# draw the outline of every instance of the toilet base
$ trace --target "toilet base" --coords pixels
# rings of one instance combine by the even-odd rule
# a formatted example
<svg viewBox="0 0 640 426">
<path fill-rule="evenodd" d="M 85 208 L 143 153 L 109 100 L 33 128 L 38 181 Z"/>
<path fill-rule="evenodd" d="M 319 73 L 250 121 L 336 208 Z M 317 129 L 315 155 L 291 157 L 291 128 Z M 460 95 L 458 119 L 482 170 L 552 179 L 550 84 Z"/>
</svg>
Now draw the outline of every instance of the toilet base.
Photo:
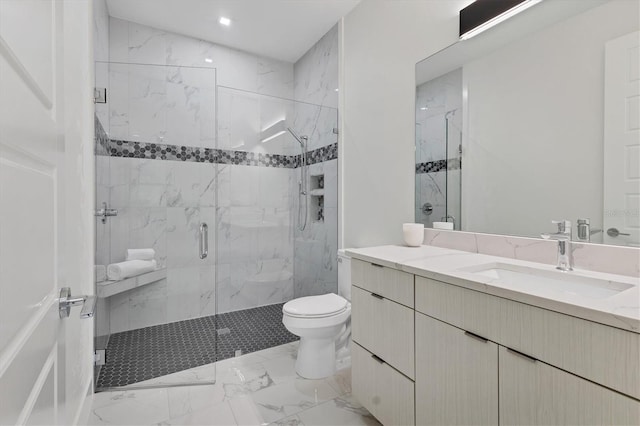
<svg viewBox="0 0 640 426">
<path fill-rule="evenodd" d="M 300 340 L 297 358 L 295 366 L 296 373 L 302 377 L 308 379 L 322 379 L 333 375 L 336 370 L 336 358 L 335 337 L 323 339 L 314 338 L 312 339 L 301 337 Z"/>
</svg>

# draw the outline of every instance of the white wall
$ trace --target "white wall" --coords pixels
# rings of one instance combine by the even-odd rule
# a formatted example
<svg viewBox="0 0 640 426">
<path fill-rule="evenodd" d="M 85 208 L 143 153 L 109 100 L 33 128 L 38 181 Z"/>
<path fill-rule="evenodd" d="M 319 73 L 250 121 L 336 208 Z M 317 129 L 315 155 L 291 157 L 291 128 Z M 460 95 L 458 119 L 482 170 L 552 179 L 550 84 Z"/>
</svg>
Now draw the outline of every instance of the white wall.
<svg viewBox="0 0 640 426">
<path fill-rule="evenodd" d="M 468 93 L 468 105 L 464 112 L 468 122 L 463 163 L 463 228 L 469 231 L 534 236 L 553 230 L 550 220 L 590 218 L 593 229 L 602 229 L 603 205 L 603 167 L 604 43 L 638 29 L 639 4 L 635 1 L 620 0 L 607 3 L 509 45 L 464 66 L 463 83 Z"/>
<path fill-rule="evenodd" d="M 471 0 L 368 0 L 360 3 L 343 21 L 341 109 L 342 121 L 340 150 L 341 166 L 341 247 L 356 247 L 401 242 L 401 223 L 414 221 L 415 151 L 415 64 L 420 60 L 455 42 L 458 36 L 458 12 Z"/>
</svg>

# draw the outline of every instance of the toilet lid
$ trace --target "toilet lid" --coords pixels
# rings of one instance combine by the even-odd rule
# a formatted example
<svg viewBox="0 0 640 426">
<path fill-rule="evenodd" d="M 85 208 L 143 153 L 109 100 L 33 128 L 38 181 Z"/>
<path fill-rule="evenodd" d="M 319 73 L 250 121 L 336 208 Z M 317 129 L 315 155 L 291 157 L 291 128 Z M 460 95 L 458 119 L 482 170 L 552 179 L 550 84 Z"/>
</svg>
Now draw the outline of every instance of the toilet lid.
<svg viewBox="0 0 640 426">
<path fill-rule="evenodd" d="M 347 300 L 333 293 L 323 295 L 303 297 L 292 300 L 286 303 L 283 307 L 283 312 L 289 315 L 299 317 L 322 317 L 334 315 L 343 312 L 347 307 Z"/>
</svg>

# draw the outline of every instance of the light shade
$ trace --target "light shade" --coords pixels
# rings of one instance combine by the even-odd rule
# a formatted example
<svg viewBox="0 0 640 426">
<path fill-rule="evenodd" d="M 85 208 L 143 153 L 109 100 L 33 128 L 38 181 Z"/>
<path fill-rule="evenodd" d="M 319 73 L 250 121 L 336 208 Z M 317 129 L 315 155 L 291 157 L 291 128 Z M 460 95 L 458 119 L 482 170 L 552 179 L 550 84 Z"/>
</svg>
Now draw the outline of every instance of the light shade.
<svg viewBox="0 0 640 426">
<path fill-rule="evenodd" d="M 504 0 L 500 1 L 490 0 L 476 0 L 475 2 L 461 10 L 459 16 L 460 26 L 459 30 L 460 40 L 465 40 L 475 36 L 510 18 L 519 13 L 542 1 L 543 0 Z"/>
</svg>

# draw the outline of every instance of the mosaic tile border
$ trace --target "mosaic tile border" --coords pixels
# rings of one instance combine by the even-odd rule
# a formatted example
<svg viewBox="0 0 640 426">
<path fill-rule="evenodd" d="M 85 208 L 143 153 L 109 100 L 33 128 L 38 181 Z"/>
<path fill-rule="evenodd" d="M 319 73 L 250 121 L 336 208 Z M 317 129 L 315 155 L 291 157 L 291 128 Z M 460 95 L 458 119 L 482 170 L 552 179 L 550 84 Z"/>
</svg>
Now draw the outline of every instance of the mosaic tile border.
<svg viewBox="0 0 640 426">
<path fill-rule="evenodd" d="M 109 139 L 105 142 L 102 136 L 98 138 L 98 133 L 103 132 L 102 127 L 97 120 L 96 128 L 97 142 L 96 154 L 117 157 L 162 160 L 199 162 L 266 167 L 291 168 L 300 167 L 301 156 L 296 155 L 269 154 L 250 152 L 185 146 Z M 307 155 L 307 165 L 310 165 L 335 159 L 337 158 L 337 142 L 311 151 Z"/>
<path fill-rule="evenodd" d="M 338 142 L 307 152 L 307 165 L 310 165 L 327 161 L 333 160 L 338 158 Z"/>
<path fill-rule="evenodd" d="M 416 164 L 415 169 L 415 174 L 434 173 L 446 170 L 460 170 L 462 167 L 460 159 L 450 159 L 448 160 L 441 160 L 425 162 Z"/>
</svg>

